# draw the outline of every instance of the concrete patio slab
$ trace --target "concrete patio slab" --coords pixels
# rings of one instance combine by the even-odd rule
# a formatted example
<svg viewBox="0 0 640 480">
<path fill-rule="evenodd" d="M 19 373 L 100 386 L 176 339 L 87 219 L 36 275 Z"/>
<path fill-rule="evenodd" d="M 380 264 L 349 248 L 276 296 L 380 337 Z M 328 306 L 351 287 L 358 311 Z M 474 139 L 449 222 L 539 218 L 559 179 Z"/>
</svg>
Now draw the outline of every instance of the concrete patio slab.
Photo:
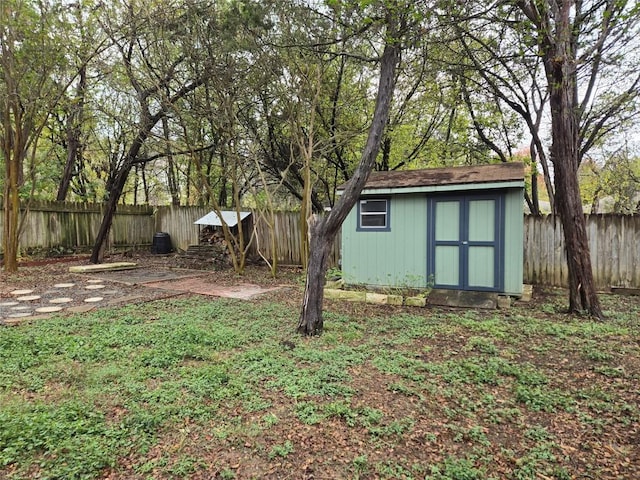
<svg viewBox="0 0 640 480">
<path fill-rule="evenodd" d="M 245 283 L 232 286 L 225 286 L 206 283 L 199 278 L 192 277 L 176 280 L 150 283 L 146 283 L 145 286 L 160 289 L 164 289 L 173 291 L 194 293 L 204 295 L 249 300 L 267 292 L 277 290 L 281 287 L 265 288 L 251 284 Z"/>
<path fill-rule="evenodd" d="M 201 277 L 208 274 L 202 271 L 196 270 L 158 269 L 160 268 L 139 268 L 134 270 L 124 271 L 101 272 L 97 275 L 98 279 L 130 285 L 137 285 L 184 278 L 195 277 Z"/>
<path fill-rule="evenodd" d="M 83 274 L 69 274 L 68 278 L 60 276 L 55 284 L 43 285 L 38 289 L 8 291 L 0 295 L 0 325 L 12 325 L 38 318 L 45 318 L 56 313 L 83 313 L 93 309 L 179 296 L 191 293 L 247 300 L 282 287 L 267 288 L 247 283 L 231 286 L 217 285 L 209 272 L 198 270 L 147 267 L 126 270 L 106 271 L 93 271 L 89 269 Z"/>
</svg>

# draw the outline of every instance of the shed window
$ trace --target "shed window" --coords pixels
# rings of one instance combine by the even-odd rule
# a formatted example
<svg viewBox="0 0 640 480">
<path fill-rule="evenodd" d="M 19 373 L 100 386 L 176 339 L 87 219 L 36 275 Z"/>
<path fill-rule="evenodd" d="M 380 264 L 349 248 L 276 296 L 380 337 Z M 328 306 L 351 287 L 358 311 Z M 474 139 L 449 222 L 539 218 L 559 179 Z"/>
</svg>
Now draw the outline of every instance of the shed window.
<svg viewBox="0 0 640 480">
<path fill-rule="evenodd" d="M 390 199 L 383 199 L 377 198 L 375 199 L 364 199 L 359 201 L 358 208 L 358 230 L 378 230 L 389 231 L 389 213 Z"/>
</svg>

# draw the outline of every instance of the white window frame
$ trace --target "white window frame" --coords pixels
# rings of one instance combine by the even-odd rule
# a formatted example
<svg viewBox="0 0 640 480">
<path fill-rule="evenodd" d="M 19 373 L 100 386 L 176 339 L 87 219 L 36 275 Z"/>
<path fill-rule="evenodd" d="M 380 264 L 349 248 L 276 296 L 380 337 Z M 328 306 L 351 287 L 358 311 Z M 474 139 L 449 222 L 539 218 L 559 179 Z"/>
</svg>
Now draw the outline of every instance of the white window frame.
<svg viewBox="0 0 640 480">
<path fill-rule="evenodd" d="M 372 197 L 370 198 L 362 198 L 358 201 L 357 216 L 357 231 L 390 231 L 390 198 L 386 197 Z M 379 226 L 363 225 L 363 217 L 367 216 L 384 216 L 384 226 Z M 364 212 L 362 206 L 369 202 L 384 202 L 384 210 L 369 212 Z"/>
</svg>

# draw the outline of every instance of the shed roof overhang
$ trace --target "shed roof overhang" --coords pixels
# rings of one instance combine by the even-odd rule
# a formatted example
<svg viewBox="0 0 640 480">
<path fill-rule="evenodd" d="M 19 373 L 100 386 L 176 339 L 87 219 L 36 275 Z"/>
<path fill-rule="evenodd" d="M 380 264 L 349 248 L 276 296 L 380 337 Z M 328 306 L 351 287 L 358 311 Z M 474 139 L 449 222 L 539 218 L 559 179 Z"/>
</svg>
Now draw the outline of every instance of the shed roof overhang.
<svg viewBox="0 0 640 480">
<path fill-rule="evenodd" d="M 524 163 L 502 163 L 500 164 L 440 168 L 400 171 L 372 172 L 362 192 L 365 195 L 374 194 L 423 193 L 468 190 L 484 190 L 508 188 L 524 188 Z M 338 189 L 338 194 L 342 191 L 345 185 L 341 185 Z"/>
<path fill-rule="evenodd" d="M 241 221 L 252 214 L 249 212 L 223 211 L 218 212 L 222 215 L 222 220 L 218 214 L 214 211 L 212 211 L 194 222 L 194 224 L 201 225 L 218 226 L 222 226 L 222 221 L 228 226 L 233 227 L 237 225 L 239 216 Z"/>
</svg>

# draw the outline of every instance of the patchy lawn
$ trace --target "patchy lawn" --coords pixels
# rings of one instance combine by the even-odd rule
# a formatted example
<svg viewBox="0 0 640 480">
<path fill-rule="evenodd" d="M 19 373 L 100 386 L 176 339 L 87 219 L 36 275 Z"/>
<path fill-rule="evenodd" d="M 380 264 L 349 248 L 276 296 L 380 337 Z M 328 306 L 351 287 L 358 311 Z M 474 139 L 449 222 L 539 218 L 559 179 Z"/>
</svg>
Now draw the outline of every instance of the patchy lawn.
<svg viewBox="0 0 640 480">
<path fill-rule="evenodd" d="M 149 478 L 292 479 L 501 479 L 640 478 L 640 297 L 601 296 L 609 321 L 595 322 L 563 315 L 564 292 L 538 293 L 534 302 L 499 311 L 375 307 L 337 302 L 327 303 L 324 336 L 307 340 L 294 334 L 301 290 L 291 286 L 258 301 L 246 302 L 195 296 L 157 301 L 75 316 L 55 317 L 27 325 L 0 328 L 0 478 L 82 478 L 145 479 Z"/>
</svg>

